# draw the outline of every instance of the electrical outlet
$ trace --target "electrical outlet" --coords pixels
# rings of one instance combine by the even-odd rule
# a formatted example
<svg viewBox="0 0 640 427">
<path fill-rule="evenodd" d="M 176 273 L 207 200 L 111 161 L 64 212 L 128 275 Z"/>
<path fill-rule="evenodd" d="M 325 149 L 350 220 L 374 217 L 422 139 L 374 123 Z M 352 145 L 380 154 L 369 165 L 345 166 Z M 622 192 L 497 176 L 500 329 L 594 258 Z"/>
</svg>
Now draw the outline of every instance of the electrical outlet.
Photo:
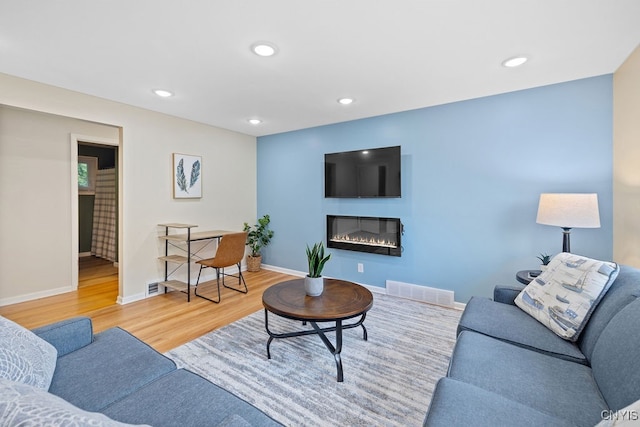
<svg viewBox="0 0 640 427">
<path fill-rule="evenodd" d="M 363 263 L 358 263 L 357 265 L 357 269 L 359 273 L 363 273 L 364 272 L 364 268 Z"/>
</svg>

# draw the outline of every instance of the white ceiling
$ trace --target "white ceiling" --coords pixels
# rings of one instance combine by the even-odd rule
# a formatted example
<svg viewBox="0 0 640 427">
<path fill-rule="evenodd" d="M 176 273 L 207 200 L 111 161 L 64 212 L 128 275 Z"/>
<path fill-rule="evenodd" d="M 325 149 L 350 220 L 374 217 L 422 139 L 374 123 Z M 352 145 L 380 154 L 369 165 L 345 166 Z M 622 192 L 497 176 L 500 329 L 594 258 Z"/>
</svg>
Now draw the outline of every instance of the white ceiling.
<svg viewBox="0 0 640 427">
<path fill-rule="evenodd" d="M 640 42 L 640 0 L 183 0 L 0 0 L 0 72 L 33 80 L 257 136 L 346 121 L 463 100 L 615 72 Z M 273 42 L 280 49 L 276 55 L 265 59 L 250 52 L 250 45 L 260 40 Z M 502 68 L 502 60 L 523 53 L 531 59 L 519 69 Z M 174 98 L 162 99 L 151 93 L 153 88 L 164 88 L 175 92 Z M 336 100 L 346 95 L 357 99 L 350 107 L 337 104 Z M 256 116 L 264 121 L 260 126 L 250 125 L 246 120 Z"/>
</svg>

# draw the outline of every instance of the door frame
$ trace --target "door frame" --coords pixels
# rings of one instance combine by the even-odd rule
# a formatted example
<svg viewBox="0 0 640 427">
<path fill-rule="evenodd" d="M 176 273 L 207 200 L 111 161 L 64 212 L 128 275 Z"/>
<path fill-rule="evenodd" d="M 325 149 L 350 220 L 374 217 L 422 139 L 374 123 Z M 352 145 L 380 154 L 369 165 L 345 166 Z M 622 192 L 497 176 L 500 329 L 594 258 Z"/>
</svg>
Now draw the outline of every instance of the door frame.
<svg viewBox="0 0 640 427">
<path fill-rule="evenodd" d="M 79 229 L 78 220 L 79 216 L 78 211 L 79 207 L 78 198 L 78 143 L 90 143 L 111 146 L 119 148 L 118 151 L 117 162 L 118 180 L 120 183 L 120 174 L 122 169 L 119 162 L 120 154 L 120 141 L 116 139 L 76 134 L 70 134 L 71 162 L 70 172 L 71 176 L 71 275 L 71 279 L 74 289 L 78 289 L 79 249 Z M 120 247 L 120 238 L 121 220 L 120 216 L 122 199 L 122 192 L 119 188 L 118 193 L 118 247 Z M 120 262 L 118 262 L 118 270 L 120 274 Z M 119 273 L 119 282 L 121 276 Z M 120 256 L 117 260 L 120 261 Z"/>
</svg>

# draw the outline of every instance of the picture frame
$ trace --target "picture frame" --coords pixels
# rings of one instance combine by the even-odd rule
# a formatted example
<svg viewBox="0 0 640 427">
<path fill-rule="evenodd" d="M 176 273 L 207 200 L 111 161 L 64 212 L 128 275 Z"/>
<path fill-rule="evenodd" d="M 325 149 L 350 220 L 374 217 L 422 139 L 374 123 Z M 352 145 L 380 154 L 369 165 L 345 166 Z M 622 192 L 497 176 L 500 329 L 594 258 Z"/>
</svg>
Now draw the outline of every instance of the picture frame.
<svg viewBox="0 0 640 427">
<path fill-rule="evenodd" d="M 173 197 L 176 199 L 202 198 L 202 156 L 173 153 L 173 167 L 172 171 L 173 185 Z"/>
</svg>

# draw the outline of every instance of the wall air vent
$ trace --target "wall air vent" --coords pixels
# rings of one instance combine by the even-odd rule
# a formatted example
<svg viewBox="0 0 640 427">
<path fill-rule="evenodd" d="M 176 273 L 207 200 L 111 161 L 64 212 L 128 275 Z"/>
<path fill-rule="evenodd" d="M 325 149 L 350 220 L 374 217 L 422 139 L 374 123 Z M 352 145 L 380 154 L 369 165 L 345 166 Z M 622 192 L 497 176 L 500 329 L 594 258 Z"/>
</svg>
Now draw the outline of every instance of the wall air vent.
<svg viewBox="0 0 640 427">
<path fill-rule="evenodd" d="M 148 286 L 147 294 L 148 296 L 155 295 L 159 293 L 159 283 L 157 282 L 152 282 L 154 283 L 149 283 Z"/>
</svg>

